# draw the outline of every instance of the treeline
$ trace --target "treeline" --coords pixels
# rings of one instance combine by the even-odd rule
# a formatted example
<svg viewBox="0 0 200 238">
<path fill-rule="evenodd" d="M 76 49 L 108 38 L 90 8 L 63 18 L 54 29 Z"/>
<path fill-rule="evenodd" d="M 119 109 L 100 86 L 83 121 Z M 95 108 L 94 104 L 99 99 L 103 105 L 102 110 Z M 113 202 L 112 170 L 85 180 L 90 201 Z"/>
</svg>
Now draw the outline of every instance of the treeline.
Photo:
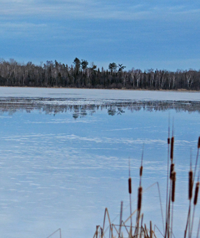
<svg viewBox="0 0 200 238">
<path fill-rule="evenodd" d="M 194 90 L 200 90 L 200 71 L 192 70 L 177 70 L 176 72 L 172 72 L 165 70 L 155 70 L 151 69 L 143 71 L 139 69 L 125 70 L 126 67 L 122 64 L 110 63 L 107 70 L 102 67 L 100 70 L 94 63 L 91 67 L 88 66 L 88 62 L 85 60 L 80 60 L 76 57 L 71 66 L 57 62 L 49 61 L 40 65 L 36 65 L 30 62 L 26 64 L 20 64 L 14 60 L 7 61 L 3 60 L 0 61 L 0 86 L 18 86 L 41 87 L 66 87 L 89 88 L 107 88 L 109 89 L 114 88 L 123 89 L 121 88 L 130 89 L 148 89 L 157 90 L 161 89 L 166 90 L 175 90 L 179 89 Z"/>
</svg>

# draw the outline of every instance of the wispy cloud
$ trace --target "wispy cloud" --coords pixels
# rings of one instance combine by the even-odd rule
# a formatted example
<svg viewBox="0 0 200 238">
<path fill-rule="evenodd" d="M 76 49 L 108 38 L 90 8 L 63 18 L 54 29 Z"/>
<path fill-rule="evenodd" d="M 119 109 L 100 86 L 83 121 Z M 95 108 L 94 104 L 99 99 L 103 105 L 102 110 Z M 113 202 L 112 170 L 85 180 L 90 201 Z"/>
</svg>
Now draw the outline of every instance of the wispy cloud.
<svg viewBox="0 0 200 238">
<path fill-rule="evenodd" d="M 17 37 L 23 37 L 25 36 L 30 37 L 37 34 L 42 33 L 47 30 L 47 24 L 43 24 L 39 23 L 38 24 L 34 23 L 23 22 L 6 22 L 6 21 L 0 23 L 0 33 L 4 39 L 4 37 L 12 38 L 13 36 Z M 27 34 L 28 32 L 28 36 Z"/>
<path fill-rule="evenodd" d="M 176 14 L 183 15 L 193 14 L 197 14 L 200 12 L 200 8 L 196 7 L 189 7 L 183 4 L 175 6 L 174 5 L 170 6 L 171 5 L 164 6 L 160 4 L 155 5 L 150 7 L 149 4 L 126 4 L 128 3 L 120 4 L 116 4 L 112 1 L 109 3 L 105 3 L 105 1 L 78 0 L 70 1 L 72 0 L 47 1 L 33 0 L 29 1 L 19 0 L 8 0 L 10 1 L 1 0 L 2 5 L 0 11 L 1 17 L 12 17 L 27 16 L 38 17 L 38 16 L 43 18 L 48 17 L 53 18 L 55 17 L 68 19 L 70 18 L 83 19 L 81 18 L 90 19 L 104 19 L 127 20 L 133 20 L 152 19 L 157 18 L 162 19 L 167 17 L 173 17 L 173 16 L 177 18 Z"/>
<path fill-rule="evenodd" d="M 166 68 L 175 69 L 186 67 L 181 61 L 190 59 L 195 62 L 195 68 L 199 67 L 196 55 L 198 50 L 199 38 L 198 27 L 200 23 L 200 5 L 198 2 L 192 3 L 185 1 L 169 1 L 165 0 L 161 1 L 155 0 L 149 1 L 145 0 L 141 2 L 136 1 L 120 0 L 57 0 L 0 0 L 0 28 L 1 40 L 5 47 L 1 57 L 6 58 L 12 57 L 19 61 L 31 60 L 38 64 L 41 60 L 56 59 L 60 61 L 70 61 L 77 56 L 85 58 L 89 61 L 93 61 L 106 67 L 109 62 L 116 60 L 123 63 L 129 68 L 135 67 L 143 69 L 148 68 Z M 164 61 L 170 61 L 177 60 L 177 64 L 165 64 Z"/>
<path fill-rule="evenodd" d="M 2 22 L 4 23 L 0 23 L 0 28 L 14 28 L 12 29 L 18 28 L 23 29 L 34 28 L 38 28 L 39 26 L 39 28 L 43 27 L 41 28 L 48 26 L 45 24 L 38 24 L 22 22 L 17 23 L 9 22 Z"/>
</svg>

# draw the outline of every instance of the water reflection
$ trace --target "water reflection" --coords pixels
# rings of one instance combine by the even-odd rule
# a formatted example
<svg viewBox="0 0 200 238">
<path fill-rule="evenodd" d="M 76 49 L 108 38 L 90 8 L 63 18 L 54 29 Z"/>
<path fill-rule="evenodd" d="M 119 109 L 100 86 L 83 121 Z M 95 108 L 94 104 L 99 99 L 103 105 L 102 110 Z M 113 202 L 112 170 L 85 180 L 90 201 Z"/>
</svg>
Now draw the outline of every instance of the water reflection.
<svg viewBox="0 0 200 238">
<path fill-rule="evenodd" d="M 58 113 L 64 113 L 68 112 L 72 113 L 73 119 L 82 118 L 88 115 L 92 115 L 98 111 L 104 110 L 106 109 L 109 116 L 119 115 L 123 114 L 127 110 L 132 112 L 137 111 L 143 110 L 150 111 L 164 111 L 168 110 L 173 109 L 177 112 L 200 112 L 200 102 L 196 101 L 130 101 L 132 100 L 121 102 L 110 101 L 106 103 L 105 101 L 99 103 L 91 101 L 87 101 L 74 99 L 65 99 L 61 98 L 56 99 L 48 98 L 0 98 L 0 113 L 8 112 L 11 114 L 23 110 L 29 113 L 33 110 L 37 110 L 46 114 L 51 114 L 55 115 Z"/>
</svg>

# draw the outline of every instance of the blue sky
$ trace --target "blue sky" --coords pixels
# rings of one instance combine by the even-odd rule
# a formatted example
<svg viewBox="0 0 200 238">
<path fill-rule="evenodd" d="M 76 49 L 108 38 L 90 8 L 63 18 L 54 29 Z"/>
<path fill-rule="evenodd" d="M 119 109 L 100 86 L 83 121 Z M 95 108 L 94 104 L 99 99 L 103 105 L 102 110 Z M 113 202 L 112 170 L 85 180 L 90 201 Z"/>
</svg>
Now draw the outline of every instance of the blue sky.
<svg viewBox="0 0 200 238">
<path fill-rule="evenodd" d="M 99 67 L 107 68 L 110 62 L 123 63 L 129 69 L 133 68 L 147 69 L 154 68 L 171 70 L 182 69 L 200 69 L 200 33 L 199 29 L 200 23 L 200 2 L 195 0 L 193 2 L 184 0 L 163 1 L 153 0 L 144 1 L 128 0 L 111 0 L 107 1 L 103 0 L 50 0 L 46 1 L 42 0 L 0 0 L 0 57 L 6 60 L 13 58 L 21 63 L 31 61 L 38 64 L 47 60 L 55 60 L 71 65 L 75 57 L 93 62 Z"/>
</svg>

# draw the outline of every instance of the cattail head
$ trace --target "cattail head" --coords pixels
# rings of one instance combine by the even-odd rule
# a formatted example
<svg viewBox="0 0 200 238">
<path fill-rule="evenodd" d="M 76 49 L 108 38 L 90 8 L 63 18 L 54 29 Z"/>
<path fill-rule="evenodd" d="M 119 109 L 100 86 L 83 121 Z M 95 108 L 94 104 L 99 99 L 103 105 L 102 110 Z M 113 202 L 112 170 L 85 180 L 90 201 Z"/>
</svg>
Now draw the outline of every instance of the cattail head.
<svg viewBox="0 0 200 238">
<path fill-rule="evenodd" d="M 131 177 L 130 176 L 128 180 L 129 194 L 133 193 L 132 192 L 131 181 Z"/>
<path fill-rule="evenodd" d="M 138 189 L 138 201 L 137 208 L 139 212 L 141 210 L 142 202 L 142 188 L 141 185 Z"/>
<path fill-rule="evenodd" d="M 198 195 L 200 183 L 198 181 L 196 184 L 195 192 L 194 201 L 194 205 L 196 205 L 198 201 Z"/>
<path fill-rule="evenodd" d="M 141 166 L 140 169 L 140 178 L 142 176 L 143 172 L 143 166 Z"/>
<path fill-rule="evenodd" d="M 173 160 L 174 146 L 174 137 L 172 137 L 171 140 L 171 149 L 170 156 L 171 160 Z"/>
<path fill-rule="evenodd" d="M 189 172 L 189 182 L 188 187 L 189 185 L 188 196 L 189 200 L 193 199 L 192 198 L 193 184 L 193 172 L 191 169 Z"/>
<path fill-rule="evenodd" d="M 176 176 L 176 172 L 173 171 L 172 174 L 172 196 L 171 199 L 173 203 L 175 200 L 175 190 Z"/>
<path fill-rule="evenodd" d="M 170 167 L 170 179 L 172 179 L 172 174 L 174 171 L 175 164 L 173 162 Z"/>
<path fill-rule="evenodd" d="M 167 138 L 167 142 L 169 146 L 170 143 L 170 138 Z"/>
<path fill-rule="evenodd" d="M 200 149 L 200 136 L 198 139 L 198 149 Z"/>
</svg>

